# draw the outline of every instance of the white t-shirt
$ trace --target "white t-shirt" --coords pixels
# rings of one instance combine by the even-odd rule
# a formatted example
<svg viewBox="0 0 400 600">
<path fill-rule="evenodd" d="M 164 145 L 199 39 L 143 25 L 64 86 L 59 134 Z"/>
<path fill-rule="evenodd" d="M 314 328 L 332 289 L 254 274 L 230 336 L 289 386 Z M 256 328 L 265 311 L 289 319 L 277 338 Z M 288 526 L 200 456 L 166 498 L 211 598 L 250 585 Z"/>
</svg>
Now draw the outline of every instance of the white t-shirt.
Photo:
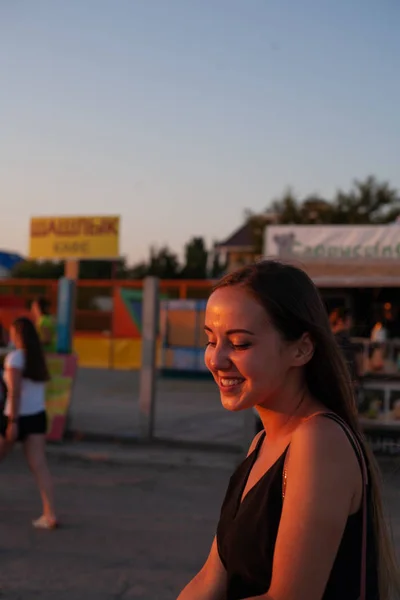
<svg viewBox="0 0 400 600">
<path fill-rule="evenodd" d="M 380 323 L 377 323 L 372 330 L 371 335 L 371 342 L 381 343 L 385 343 L 387 340 L 387 331 L 385 327 Z"/>
<path fill-rule="evenodd" d="M 25 416 L 35 414 L 45 410 L 45 390 L 46 384 L 43 382 L 35 382 L 29 379 L 23 378 L 21 384 L 21 392 L 19 410 L 19 416 Z M 23 349 L 18 349 L 9 353 L 6 357 L 4 364 L 4 377 L 5 383 L 9 386 L 7 369 L 11 368 L 23 370 L 25 366 L 25 354 Z M 7 396 L 4 413 L 7 417 L 11 412 L 11 402 Z"/>
</svg>

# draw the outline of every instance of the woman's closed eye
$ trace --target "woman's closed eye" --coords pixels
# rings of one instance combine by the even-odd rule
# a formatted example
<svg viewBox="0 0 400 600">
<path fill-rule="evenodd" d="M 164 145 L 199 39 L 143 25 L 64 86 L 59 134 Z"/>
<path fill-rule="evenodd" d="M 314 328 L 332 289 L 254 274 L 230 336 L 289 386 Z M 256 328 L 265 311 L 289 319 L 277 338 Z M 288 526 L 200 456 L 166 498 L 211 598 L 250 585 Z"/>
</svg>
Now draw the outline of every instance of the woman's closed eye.
<svg viewBox="0 0 400 600">
<path fill-rule="evenodd" d="M 252 344 L 245 342 L 247 343 L 241 342 L 243 343 L 236 343 L 230 342 L 230 346 L 236 350 L 244 350 L 248 349 L 251 345 Z M 209 347 L 215 347 L 217 342 L 209 340 L 206 344 L 206 348 Z"/>
<path fill-rule="evenodd" d="M 232 347 L 236 349 L 237 350 L 243 350 L 247 349 L 252 345 L 249 343 L 244 343 L 246 342 L 239 343 L 235 343 L 231 342 Z"/>
</svg>

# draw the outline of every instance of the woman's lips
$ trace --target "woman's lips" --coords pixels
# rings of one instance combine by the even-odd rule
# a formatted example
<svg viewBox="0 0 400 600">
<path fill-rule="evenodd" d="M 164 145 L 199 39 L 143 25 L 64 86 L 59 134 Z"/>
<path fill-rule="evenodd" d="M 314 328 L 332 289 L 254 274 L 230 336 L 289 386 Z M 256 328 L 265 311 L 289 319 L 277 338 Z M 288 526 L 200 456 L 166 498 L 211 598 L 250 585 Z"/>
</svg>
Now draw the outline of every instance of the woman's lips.
<svg viewBox="0 0 400 600">
<path fill-rule="evenodd" d="M 221 377 L 218 379 L 218 383 L 220 390 L 224 393 L 234 393 L 238 391 L 241 386 L 244 382 L 244 378 L 236 377 Z"/>
</svg>

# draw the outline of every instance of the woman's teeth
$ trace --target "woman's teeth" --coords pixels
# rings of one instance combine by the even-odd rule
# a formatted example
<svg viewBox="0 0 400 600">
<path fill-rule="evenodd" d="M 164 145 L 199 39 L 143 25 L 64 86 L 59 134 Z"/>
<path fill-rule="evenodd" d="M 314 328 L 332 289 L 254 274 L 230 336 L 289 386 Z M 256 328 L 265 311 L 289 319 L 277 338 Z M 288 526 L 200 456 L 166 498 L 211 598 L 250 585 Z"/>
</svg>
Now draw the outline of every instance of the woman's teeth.
<svg viewBox="0 0 400 600">
<path fill-rule="evenodd" d="M 243 379 L 237 378 L 221 378 L 221 385 L 224 387 L 228 387 L 232 386 L 237 385 L 243 382 Z"/>
</svg>

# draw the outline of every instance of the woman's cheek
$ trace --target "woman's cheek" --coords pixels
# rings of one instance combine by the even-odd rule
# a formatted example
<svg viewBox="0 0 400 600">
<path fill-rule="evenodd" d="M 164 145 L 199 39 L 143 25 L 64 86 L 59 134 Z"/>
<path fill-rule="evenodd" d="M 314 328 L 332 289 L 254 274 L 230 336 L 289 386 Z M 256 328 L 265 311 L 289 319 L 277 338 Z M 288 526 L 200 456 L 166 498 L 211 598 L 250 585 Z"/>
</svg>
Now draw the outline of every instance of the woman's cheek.
<svg viewBox="0 0 400 600">
<path fill-rule="evenodd" d="M 210 353 L 211 347 L 209 346 L 207 346 L 204 353 L 204 361 L 207 368 L 211 371 L 211 364 Z"/>
</svg>

